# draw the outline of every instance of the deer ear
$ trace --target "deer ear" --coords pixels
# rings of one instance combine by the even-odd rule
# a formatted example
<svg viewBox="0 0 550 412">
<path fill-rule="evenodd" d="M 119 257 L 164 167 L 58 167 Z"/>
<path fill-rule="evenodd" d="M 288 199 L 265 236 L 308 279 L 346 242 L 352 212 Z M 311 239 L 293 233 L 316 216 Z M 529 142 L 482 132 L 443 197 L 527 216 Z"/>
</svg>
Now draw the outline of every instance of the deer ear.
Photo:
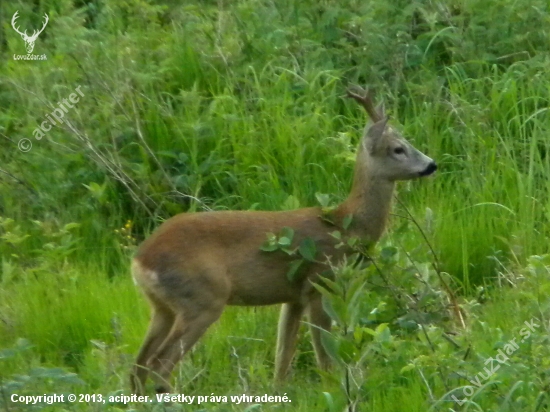
<svg viewBox="0 0 550 412">
<path fill-rule="evenodd" d="M 365 137 L 367 139 L 372 140 L 376 140 L 380 138 L 383 134 L 384 133 L 389 117 L 385 117 L 383 118 L 377 122 L 371 125 L 366 132 Z"/>
<path fill-rule="evenodd" d="M 370 126 L 366 131 L 363 139 L 363 143 L 366 149 L 371 153 L 375 150 L 377 144 L 380 140 L 383 135 L 389 118 L 385 117 L 379 121 Z"/>
</svg>

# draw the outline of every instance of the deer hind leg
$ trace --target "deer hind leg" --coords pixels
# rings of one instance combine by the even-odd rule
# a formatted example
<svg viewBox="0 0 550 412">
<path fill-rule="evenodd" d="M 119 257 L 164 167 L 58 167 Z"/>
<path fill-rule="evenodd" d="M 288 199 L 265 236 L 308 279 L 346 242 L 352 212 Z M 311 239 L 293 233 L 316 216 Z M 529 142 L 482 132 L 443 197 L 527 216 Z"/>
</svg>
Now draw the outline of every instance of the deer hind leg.
<svg viewBox="0 0 550 412">
<path fill-rule="evenodd" d="M 189 308 L 176 314 L 172 327 L 168 335 L 158 349 L 148 360 L 147 364 L 151 370 L 152 379 L 155 381 L 157 393 L 169 393 L 171 389 L 170 382 L 170 375 L 175 366 L 178 362 L 193 346 L 205 332 L 209 326 L 219 318 L 223 310 L 224 304 L 219 305 L 212 305 L 208 308 L 202 307 L 200 311 Z"/>
<path fill-rule="evenodd" d="M 310 331 L 318 365 L 320 369 L 327 370 L 330 365 L 330 359 L 322 343 L 322 336 L 323 330 L 330 331 L 331 325 L 331 317 L 324 311 L 322 304 L 322 295 L 317 295 L 311 299 L 308 311 L 310 326 Z"/>
<path fill-rule="evenodd" d="M 288 373 L 289 367 L 295 352 L 297 338 L 301 317 L 304 310 L 304 305 L 297 303 L 286 303 L 282 306 L 278 328 L 278 334 L 275 364 L 275 380 L 279 382 L 283 381 Z"/>
<path fill-rule="evenodd" d="M 156 352 L 167 337 L 174 323 L 175 315 L 172 311 L 165 307 L 157 306 L 153 306 L 153 312 L 149 328 L 138 355 L 130 377 L 130 381 L 132 393 L 141 394 L 144 390 L 147 377 L 149 370 L 147 362 L 152 355 Z"/>
</svg>

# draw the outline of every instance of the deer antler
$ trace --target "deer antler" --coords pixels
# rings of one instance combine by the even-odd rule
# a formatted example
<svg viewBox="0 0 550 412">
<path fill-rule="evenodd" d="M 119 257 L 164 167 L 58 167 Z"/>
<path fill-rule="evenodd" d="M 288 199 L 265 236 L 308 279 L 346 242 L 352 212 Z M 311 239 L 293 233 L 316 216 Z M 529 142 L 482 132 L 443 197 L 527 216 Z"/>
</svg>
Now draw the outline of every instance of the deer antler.
<svg viewBox="0 0 550 412">
<path fill-rule="evenodd" d="M 369 89 L 366 90 L 358 86 L 352 85 L 347 91 L 347 96 L 357 101 L 366 111 L 372 120 L 372 121 L 377 122 L 382 120 L 382 116 L 378 112 L 375 107 L 372 99 L 373 95 L 372 91 Z"/>
<path fill-rule="evenodd" d="M 18 27 L 16 27 L 16 21 L 19 16 L 18 15 L 18 11 L 16 11 L 12 18 L 12 19 L 11 23 L 14 30 L 19 34 L 24 37 L 27 36 L 26 31 L 23 33 L 20 31 Z"/>
<path fill-rule="evenodd" d="M 30 36 L 27 35 L 27 30 L 24 31 L 26 32 L 21 32 L 17 26 L 16 25 L 16 21 L 19 16 L 18 15 L 18 11 L 16 11 L 12 18 L 12 21 L 11 21 L 13 29 L 19 34 L 26 40 L 30 40 L 31 41 L 36 40 L 36 39 L 40 33 L 44 30 L 46 26 L 49 21 L 49 17 L 46 13 L 44 14 L 45 20 L 44 18 L 44 23 L 41 29 L 37 31 L 38 30 L 33 30 L 33 34 Z"/>
<path fill-rule="evenodd" d="M 45 12 L 44 17 L 45 17 L 43 26 L 42 27 L 39 31 L 34 30 L 32 35 L 31 38 L 36 39 L 40 33 L 44 30 L 49 20 L 49 18 L 47 14 Z"/>
</svg>

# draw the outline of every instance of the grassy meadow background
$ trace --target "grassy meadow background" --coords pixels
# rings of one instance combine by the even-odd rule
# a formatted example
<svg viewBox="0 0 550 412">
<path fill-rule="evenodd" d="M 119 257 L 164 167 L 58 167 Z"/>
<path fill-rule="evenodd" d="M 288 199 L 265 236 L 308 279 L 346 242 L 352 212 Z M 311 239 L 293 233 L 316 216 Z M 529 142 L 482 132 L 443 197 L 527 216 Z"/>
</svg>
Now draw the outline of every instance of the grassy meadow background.
<svg viewBox="0 0 550 412">
<path fill-rule="evenodd" d="M 200 410 L 233 411 L 291 410 L 304 411 L 543 411 L 550 407 L 549 273 L 550 195 L 550 12 L 547 0 L 373 0 L 273 1 L 35 0 L 0 3 L 0 410 Z M 210 402 L 199 406 L 83 403 L 26 406 L 9 401 L 12 393 L 35 395 L 47 393 L 129 394 L 127 375 L 146 329 L 150 310 L 129 276 L 129 261 L 135 246 L 166 218 L 177 213 L 213 210 L 278 210 L 317 205 L 317 194 L 330 194 L 331 204 L 344 200 L 351 183 L 354 151 L 366 119 L 358 105 L 342 97 L 348 84 L 373 85 L 395 123 L 412 143 L 439 163 L 436 177 L 399 185 L 399 200 L 388 233 L 377 250 L 392 287 L 378 289 L 363 283 L 357 301 L 343 295 L 332 341 L 337 367 L 321 377 L 316 370 L 307 330 L 303 329 L 289 384 L 276 389 L 272 383 L 277 308 L 230 308 L 174 373 L 177 392 L 194 395 L 287 394 L 293 403 L 240 405 Z M 47 61 L 14 61 L 13 54 L 26 54 L 23 41 L 9 23 L 18 9 L 21 30 L 41 27 L 44 12 L 50 19 L 33 52 L 47 55 Z M 41 140 L 35 139 L 34 129 L 80 85 L 84 97 Z M 537 326 L 492 376 L 487 373 L 487 360 L 521 334 L 525 322 L 537 318 Z M 465 318 L 465 328 L 454 318 L 434 264 L 455 293 Z M 379 276 L 372 271 L 342 277 L 344 288 L 359 279 Z M 480 372 L 488 377 L 475 387 L 471 383 Z M 21 151 L 21 139 L 28 139 L 33 147 Z M 399 290 L 410 299 L 393 296 L 387 290 Z M 408 210 L 423 232 L 405 217 Z"/>
</svg>

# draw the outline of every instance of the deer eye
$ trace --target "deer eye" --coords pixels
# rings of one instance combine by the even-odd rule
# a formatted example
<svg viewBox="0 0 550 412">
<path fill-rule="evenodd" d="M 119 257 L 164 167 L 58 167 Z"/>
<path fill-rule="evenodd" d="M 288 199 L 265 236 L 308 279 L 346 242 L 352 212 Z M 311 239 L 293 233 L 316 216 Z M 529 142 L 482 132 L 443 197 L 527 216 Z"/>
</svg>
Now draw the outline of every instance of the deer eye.
<svg viewBox="0 0 550 412">
<path fill-rule="evenodd" d="M 393 151 L 395 155 L 396 154 L 398 155 L 400 154 L 404 154 L 405 152 L 404 148 L 400 147 L 396 147 Z"/>
</svg>

